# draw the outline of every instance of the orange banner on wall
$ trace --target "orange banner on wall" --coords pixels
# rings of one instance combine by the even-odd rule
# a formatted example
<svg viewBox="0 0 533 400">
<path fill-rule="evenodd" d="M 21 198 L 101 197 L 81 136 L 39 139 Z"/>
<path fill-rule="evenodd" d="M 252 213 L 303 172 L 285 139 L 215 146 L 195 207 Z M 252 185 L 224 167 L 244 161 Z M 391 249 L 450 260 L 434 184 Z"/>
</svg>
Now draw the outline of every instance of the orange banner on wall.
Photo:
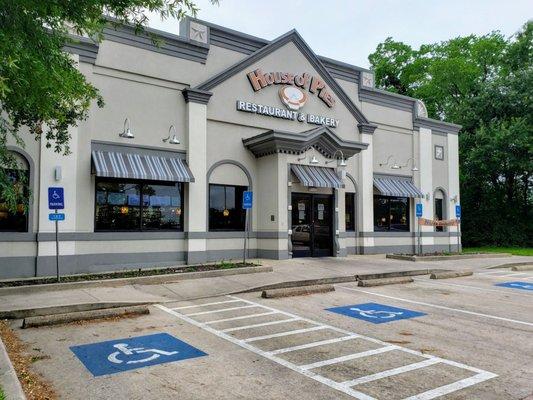
<svg viewBox="0 0 533 400">
<path fill-rule="evenodd" d="M 443 226 L 458 226 L 460 222 L 460 221 L 456 219 L 444 220 L 432 220 L 424 218 L 419 218 L 418 220 L 418 224 L 424 226 L 438 226 L 436 227 Z"/>
</svg>

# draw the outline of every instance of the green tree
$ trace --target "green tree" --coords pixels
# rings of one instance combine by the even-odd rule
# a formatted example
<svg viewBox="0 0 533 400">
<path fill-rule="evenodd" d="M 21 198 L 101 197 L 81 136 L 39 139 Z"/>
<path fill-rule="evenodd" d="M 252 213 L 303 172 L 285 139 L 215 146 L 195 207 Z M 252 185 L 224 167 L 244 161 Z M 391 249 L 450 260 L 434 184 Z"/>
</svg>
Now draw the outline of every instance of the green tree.
<svg viewBox="0 0 533 400">
<path fill-rule="evenodd" d="M 25 146 L 19 131 L 23 126 L 38 140 L 42 140 L 59 154 L 69 154 L 69 127 L 86 118 L 91 103 L 96 102 L 101 108 L 104 104 L 104 99 L 76 68 L 71 57 L 62 50 L 65 44 L 73 40 L 71 33 L 87 36 L 101 41 L 103 29 L 111 21 L 107 16 L 112 16 L 115 25 L 125 24 L 134 25 L 137 32 L 141 32 L 148 21 L 148 13 L 156 13 L 163 19 L 170 18 L 179 19 L 188 13 L 195 15 L 198 9 L 192 0 L 0 0 L 0 198 L 12 211 L 28 195 L 15 185 L 6 170 L 19 168 L 16 159 L 6 148 L 10 138 L 20 146 Z"/>
<path fill-rule="evenodd" d="M 497 31 L 486 35 L 461 37 L 438 43 L 423 45 L 417 50 L 388 38 L 368 57 L 376 76 L 376 85 L 383 89 L 421 99 L 425 102 L 430 117 L 454 122 L 463 125 L 460 135 L 460 164 L 461 200 L 463 207 L 463 244 L 468 245 L 531 245 L 533 235 L 531 178 L 533 147 L 533 23 L 528 21 L 516 35 L 507 39 Z"/>
</svg>

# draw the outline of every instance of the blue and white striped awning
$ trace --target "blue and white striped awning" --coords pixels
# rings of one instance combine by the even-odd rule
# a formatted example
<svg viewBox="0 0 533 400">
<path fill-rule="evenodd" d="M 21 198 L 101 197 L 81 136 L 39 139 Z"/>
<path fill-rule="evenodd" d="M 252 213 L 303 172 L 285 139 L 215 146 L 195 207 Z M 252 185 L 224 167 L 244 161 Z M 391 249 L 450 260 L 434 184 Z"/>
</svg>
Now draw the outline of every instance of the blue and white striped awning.
<svg viewBox="0 0 533 400">
<path fill-rule="evenodd" d="M 423 193 L 412 183 L 411 178 L 396 177 L 390 176 L 392 177 L 374 177 L 373 183 L 375 187 L 382 195 L 389 196 L 405 197 L 422 198 L 424 197 Z"/>
<path fill-rule="evenodd" d="M 305 187 L 311 187 L 340 188 L 344 186 L 342 181 L 335 172 L 334 169 L 325 167 L 319 167 L 303 165 L 291 164 L 291 169 L 298 179 Z"/>
<path fill-rule="evenodd" d="M 105 177 L 133 179 L 162 181 L 181 182 L 194 182 L 194 178 L 189 168 L 184 160 L 176 157 L 167 157 L 151 155 L 96 150 L 92 150 L 92 160 L 96 176 Z"/>
</svg>

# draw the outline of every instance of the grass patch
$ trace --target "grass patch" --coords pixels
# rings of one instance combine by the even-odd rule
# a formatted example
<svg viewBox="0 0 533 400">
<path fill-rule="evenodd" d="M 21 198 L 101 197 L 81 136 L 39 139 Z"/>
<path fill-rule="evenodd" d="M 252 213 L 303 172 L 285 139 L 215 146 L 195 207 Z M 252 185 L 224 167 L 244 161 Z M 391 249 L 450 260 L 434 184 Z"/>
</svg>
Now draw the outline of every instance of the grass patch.
<svg viewBox="0 0 533 400">
<path fill-rule="evenodd" d="M 247 267 L 256 267 L 260 264 L 252 263 L 248 263 L 223 261 L 218 263 L 201 265 L 185 266 L 161 268 L 149 269 L 134 269 L 105 273 L 84 274 L 63 276 L 61 278 L 61 283 L 70 282 L 90 281 L 111 279 L 140 277 L 149 276 L 154 276 L 192 272 L 210 271 L 224 269 L 222 270 Z M 15 280 L 0 281 L 0 287 L 14 287 L 26 285 L 33 285 L 57 283 L 56 277 L 46 277 L 44 278 L 35 278 Z"/>
<path fill-rule="evenodd" d="M 533 256 L 533 248 L 529 247 L 522 248 L 520 247 L 505 247 L 489 246 L 484 247 L 475 247 L 463 248 L 463 253 L 508 253 L 513 255 L 522 256 Z"/>
<path fill-rule="evenodd" d="M 6 400 L 4 392 L 1 386 L 0 388 L 0 400 Z"/>
</svg>

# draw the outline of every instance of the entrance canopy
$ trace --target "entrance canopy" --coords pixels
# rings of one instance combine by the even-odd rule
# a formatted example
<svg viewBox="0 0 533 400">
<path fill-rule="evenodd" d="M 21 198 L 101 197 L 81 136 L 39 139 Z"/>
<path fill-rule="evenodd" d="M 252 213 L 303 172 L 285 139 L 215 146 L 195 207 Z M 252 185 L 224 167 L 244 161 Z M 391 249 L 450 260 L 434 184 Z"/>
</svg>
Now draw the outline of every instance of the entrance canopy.
<svg viewBox="0 0 533 400">
<path fill-rule="evenodd" d="M 102 177 L 121 178 L 162 181 L 181 182 L 194 182 L 194 178 L 189 168 L 184 160 L 176 157 L 166 157 L 154 155 L 139 154 L 114 151 L 110 151 L 92 150 L 92 161 L 97 176 Z"/>
<path fill-rule="evenodd" d="M 291 164 L 291 169 L 298 179 L 304 186 L 309 187 L 338 188 L 342 188 L 343 184 L 342 180 L 337 175 L 333 168 L 319 167 L 303 165 Z"/>
<path fill-rule="evenodd" d="M 382 195 L 389 196 L 420 198 L 424 197 L 423 193 L 412 183 L 411 178 L 406 177 L 386 176 L 388 177 L 379 176 L 375 176 L 373 182 L 374 182 L 374 186 Z"/>
</svg>

